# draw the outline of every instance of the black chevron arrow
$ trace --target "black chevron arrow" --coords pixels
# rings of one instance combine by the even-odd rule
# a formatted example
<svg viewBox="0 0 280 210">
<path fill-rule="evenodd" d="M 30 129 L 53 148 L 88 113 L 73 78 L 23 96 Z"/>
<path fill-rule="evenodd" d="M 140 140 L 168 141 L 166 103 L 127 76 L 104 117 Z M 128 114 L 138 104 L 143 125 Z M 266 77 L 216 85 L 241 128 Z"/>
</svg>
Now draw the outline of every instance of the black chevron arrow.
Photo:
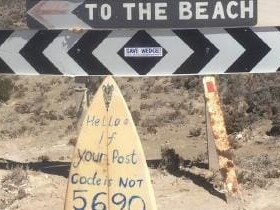
<svg viewBox="0 0 280 210">
<path fill-rule="evenodd" d="M 7 73 L 9 74 L 14 73 L 10 67 L 0 58 L 0 73 Z M 1 31 L 0 36 L 0 46 L 6 41 L 13 32 L 14 31 L 8 30 L 4 30 L 6 31 Z"/>
<path fill-rule="evenodd" d="M 251 29 L 247 28 L 233 28 L 231 29 L 226 29 L 227 32 L 237 41 L 241 44 L 246 51 L 232 64 L 226 72 L 228 73 L 241 72 L 249 72 L 268 54 L 271 49 L 271 48 L 260 39 Z"/>
<path fill-rule="evenodd" d="M 219 51 L 209 40 L 204 37 L 204 35 L 197 30 L 193 29 L 195 30 L 175 30 L 174 33 L 182 39 L 194 52 L 176 71 L 174 74 L 194 74 L 199 73 L 201 69 L 203 69 L 204 66 L 211 61 L 211 60 Z"/>
<path fill-rule="evenodd" d="M 26 17 L 27 26 L 30 28 L 44 29 L 45 31 L 46 27 L 38 21 L 32 17 L 31 17 L 27 12 Z M 26 6 L 27 10 L 31 9 L 32 8 L 42 0 L 27 0 L 26 2 Z"/>
<path fill-rule="evenodd" d="M 68 52 L 69 55 L 90 75 L 106 75 L 111 74 L 105 66 L 92 54 L 93 52 L 98 46 L 111 32 L 112 31 L 89 31 L 84 34 L 84 35 Z M 108 46 L 108 50 L 110 50 L 109 47 L 111 46 Z"/>
<path fill-rule="evenodd" d="M 26 44 L 24 48 L 21 49 L 20 53 L 34 68 L 37 71 L 41 74 L 62 74 L 53 64 L 53 63 L 48 60 L 49 59 L 44 56 L 43 52 L 49 45 L 49 44 L 62 32 L 58 30 L 54 31 L 50 31 L 44 30 L 36 33 L 34 37 Z"/>
</svg>

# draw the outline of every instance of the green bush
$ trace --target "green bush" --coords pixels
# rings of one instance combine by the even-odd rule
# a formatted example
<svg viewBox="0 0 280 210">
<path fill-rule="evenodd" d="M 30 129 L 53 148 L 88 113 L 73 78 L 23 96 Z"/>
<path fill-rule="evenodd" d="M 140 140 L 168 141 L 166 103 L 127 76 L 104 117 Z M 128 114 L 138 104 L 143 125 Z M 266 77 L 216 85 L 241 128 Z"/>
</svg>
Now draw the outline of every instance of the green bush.
<svg viewBox="0 0 280 210">
<path fill-rule="evenodd" d="M 11 79 L 7 78 L 0 78 L 0 100 L 1 102 L 5 102 L 9 100 L 12 93 L 13 87 L 13 83 Z"/>
</svg>

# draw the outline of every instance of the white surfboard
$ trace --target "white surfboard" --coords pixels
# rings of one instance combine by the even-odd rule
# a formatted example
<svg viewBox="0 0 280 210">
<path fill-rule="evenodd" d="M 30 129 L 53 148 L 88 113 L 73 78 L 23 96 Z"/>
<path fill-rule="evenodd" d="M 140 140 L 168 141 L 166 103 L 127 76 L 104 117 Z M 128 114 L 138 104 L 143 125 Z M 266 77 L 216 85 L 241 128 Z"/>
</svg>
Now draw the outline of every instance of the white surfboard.
<svg viewBox="0 0 280 210">
<path fill-rule="evenodd" d="M 72 162 L 69 178 L 65 203 L 65 210 L 157 210 L 155 198 L 147 165 L 142 146 L 133 121 L 125 101 L 117 85 L 112 77 L 107 77 L 97 92 L 93 100 L 83 123 L 81 131 L 76 147 Z"/>
</svg>

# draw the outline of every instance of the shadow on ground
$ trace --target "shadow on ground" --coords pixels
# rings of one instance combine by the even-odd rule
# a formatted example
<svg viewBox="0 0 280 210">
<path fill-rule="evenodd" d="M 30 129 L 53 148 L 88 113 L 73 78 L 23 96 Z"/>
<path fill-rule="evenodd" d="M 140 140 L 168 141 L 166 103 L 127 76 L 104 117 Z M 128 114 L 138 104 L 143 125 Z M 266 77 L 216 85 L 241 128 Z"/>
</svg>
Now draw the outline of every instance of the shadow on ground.
<svg viewBox="0 0 280 210">
<path fill-rule="evenodd" d="M 10 170 L 17 167 L 21 167 L 21 168 L 35 171 L 39 171 L 48 174 L 62 176 L 68 178 L 70 170 L 71 164 L 70 162 L 53 161 L 33 162 L 22 163 L 5 159 L 0 159 L 0 169 L 5 170 Z M 193 183 L 204 188 L 206 190 L 211 194 L 221 199 L 227 201 L 224 193 L 218 192 L 210 182 L 205 178 L 195 174 L 178 169 L 174 171 L 169 171 L 169 173 L 177 177 L 184 177 L 189 179 L 193 181 Z M 197 167 L 206 169 L 208 167 L 206 163 L 193 162 L 189 160 L 183 160 L 183 166 L 188 167 L 196 166 Z M 147 160 L 147 165 L 151 168 L 157 169 L 161 167 L 162 159 L 156 159 L 154 160 Z"/>
</svg>

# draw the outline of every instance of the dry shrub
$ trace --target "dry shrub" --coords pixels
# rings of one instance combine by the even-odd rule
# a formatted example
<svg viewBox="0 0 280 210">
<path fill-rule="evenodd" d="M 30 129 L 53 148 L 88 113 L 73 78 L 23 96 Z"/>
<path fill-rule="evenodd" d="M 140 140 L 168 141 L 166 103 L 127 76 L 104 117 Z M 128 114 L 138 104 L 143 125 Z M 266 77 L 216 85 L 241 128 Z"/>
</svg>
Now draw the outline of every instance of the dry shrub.
<svg viewBox="0 0 280 210">
<path fill-rule="evenodd" d="M 68 100 L 70 96 L 73 96 L 75 92 L 74 88 L 70 88 L 66 90 L 64 90 L 60 93 L 58 98 L 57 99 L 58 102 L 60 102 Z"/>
<path fill-rule="evenodd" d="M 77 137 L 73 137 L 69 139 L 68 145 L 75 146 L 76 146 L 77 142 Z"/>
<path fill-rule="evenodd" d="M 185 108 L 187 111 L 188 115 L 194 115 L 198 113 L 200 111 L 196 108 L 195 108 L 192 101 L 190 101 L 186 106 L 185 104 L 186 108 Z"/>
<path fill-rule="evenodd" d="M 140 98 L 141 100 L 145 100 L 148 99 L 148 93 L 141 93 Z"/>
<path fill-rule="evenodd" d="M 153 118 L 148 117 L 144 119 L 143 119 L 141 123 L 141 127 L 146 127 L 146 128 L 150 126 L 155 126 L 156 128 L 157 124 L 157 120 L 156 120 Z"/>
<path fill-rule="evenodd" d="M 163 114 L 162 122 L 167 123 L 171 123 L 177 120 L 179 120 L 183 118 L 182 112 L 178 110 L 175 110 L 175 111 L 168 113 L 164 115 Z M 160 119 L 157 120 L 160 121 Z"/>
<path fill-rule="evenodd" d="M 68 135 L 72 133 L 75 133 L 76 132 L 78 128 L 77 125 L 77 121 L 73 121 L 71 124 L 66 127 L 65 134 Z"/>
<path fill-rule="evenodd" d="M 265 188 L 268 186 L 269 182 L 269 180 L 265 179 L 262 175 L 250 170 L 238 170 L 237 173 L 238 184 L 242 184 L 245 189 L 251 189 L 257 186 L 261 188 Z"/>
<path fill-rule="evenodd" d="M 149 110 L 154 106 L 151 104 L 141 103 L 140 106 L 140 110 L 145 110 L 145 109 Z"/>
<path fill-rule="evenodd" d="M 277 137 L 275 136 L 280 136 L 280 125 L 276 125 L 272 126 L 271 130 L 266 133 L 268 136 L 272 136 Z"/>
<path fill-rule="evenodd" d="M 11 139 L 20 137 L 21 136 L 27 132 L 29 132 L 33 129 L 25 125 L 20 125 L 22 126 L 17 127 L 14 129 L 4 129 L 0 131 L 0 137 L 3 138 L 7 138 Z"/>
<path fill-rule="evenodd" d="M 175 107 L 175 109 L 182 110 L 187 110 L 187 106 L 186 103 L 182 102 L 178 103 Z"/>
<path fill-rule="evenodd" d="M 245 158 L 235 158 L 235 162 L 238 167 L 237 174 L 239 183 L 243 185 L 244 187 L 249 189 L 254 187 L 256 186 L 261 188 L 265 188 L 270 185 L 273 181 L 272 178 L 279 178 L 280 174 L 280 158 L 267 154 L 262 154 L 258 156 L 249 156 Z"/>
<path fill-rule="evenodd" d="M 273 168 L 269 170 L 265 173 L 264 177 L 267 178 L 274 178 L 275 179 L 276 178 L 280 178 L 280 169 L 274 168 Z"/>
<path fill-rule="evenodd" d="M 9 100 L 13 90 L 14 85 L 12 80 L 8 78 L 4 77 L 0 78 L 0 102 L 5 102 Z"/>
<path fill-rule="evenodd" d="M 50 159 L 51 158 L 47 155 L 42 155 L 38 157 L 38 161 L 44 162 L 48 162 Z"/>
<path fill-rule="evenodd" d="M 1 16 L 0 20 L 0 24 L 1 28 L 12 29 L 20 27 L 25 28 L 26 28 L 26 5 L 26 1 L 20 0 L 12 0 L 14 1 L 8 0 L 1 0 L 0 3 L 0 16 Z"/>
<path fill-rule="evenodd" d="M 140 112 L 136 110 L 134 111 L 132 111 L 131 114 L 134 122 L 136 126 L 138 126 L 141 120 Z"/>
<path fill-rule="evenodd" d="M 21 98 L 25 96 L 25 94 L 28 90 L 29 89 L 22 84 L 17 84 L 19 85 L 15 85 L 14 88 L 14 97 L 17 98 Z"/>
<path fill-rule="evenodd" d="M 50 111 L 46 111 L 42 114 L 45 119 L 50 120 L 63 120 L 64 118 L 63 116 L 56 111 L 52 110 Z"/>
<path fill-rule="evenodd" d="M 189 136 L 192 137 L 197 137 L 201 135 L 202 129 L 200 128 L 191 128 L 189 131 Z"/>
<path fill-rule="evenodd" d="M 152 77 L 154 78 L 148 78 L 145 80 L 145 84 L 143 84 L 143 90 L 141 91 L 144 91 L 148 93 L 150 93 L 152 88 L 153 88 L 155 81 L 159 78 L 155 77 Z"/>
<path fill-rule="evenodd" d="M 64 113 L 68 118 L 72 119 L 77 117 L 78 111 L 76 106 L 71 105 L 70 107 L 69 105 L 69 107 L 65 109 Z"/>
<path fill-rule="evenodd" d="M 202 153 L 200 153 L 194 158 L 193 162 L 194 164 L 199 163 L 208 163 L 208 153 L 206 152 Z"/>
<path fill-rule="evenodd" d="M 148 126 L 147 128 L 147 132 L 150 134 L 156 134 L 157 132 L 157 130 L 155 126 Z"/>
<path fill-rule="evenodd" d="M 161 154 L 162 158 L 161 163 L 160 165 L 162 169 L 167 171 L 172 174 L 175 174 L 179 172 L 180 170 L 180 162 L 181 158 L 180 157 L 175 151 L 175 149 L 166 147 L 162 147 L 161 150 Z"/>
<path fill-rule="evenodd" d="M 223 107 L 224 114 L 227 132 L 230 134 L 237 132 L 240 132 L 251 124 L 254 120 L 249 117 L 246 112 L 240 112 L 236 111 L 238 110 L 236 105 L 228 105 Z"/>
<path fill-rule="evenodd" d="M 41 95 L 34 98 L 34 104 L 43 103 L 45 102 L 46 97 L 43 95 Z"/>
<path fill-rule="evenodd" d="M 28 175 L 26 169 L 25 171 L 22 167 L 16 166 L 18 167 L 13 168 L 11 172 L 2 178 L 1 185 L 0 184 L 1 189 L 3 189 L 5 193 L 3 197 L 0 198 L 0 209 L 8 209 L 8 207 L 12 205 L 16 200 L 20 200 L 28 196 L 26 189 L 28 182 Z"/>
<path fill-rule="evenodd" d="M 126 102 L 128 103 L 132 100 L 132 96 L 128 93 L 125 93 L 123 96 Z"/>
<path fill-rule="evenodd" d="M 197 76 L 190 76 L 186 77 L 172 77 L 171 82 L 172 86 L 177 89 L 181 89 L 190 90 L 188 91 L 203 93 L 203 86 L 201 77 Z"/>
<path fill-rule="evenodd" d="M 11 172 L 2 179 L 2 187 L 5 188 L 12 188 L 21 186 L 21 185 L 26 183 L 28 179 L 27 171 L 25 170 L 21 167 L 17 166 L 18 167 L 13 168 Z"/>
<path fill-rule="evenodd" d="M 51 90 L 52 86 L 51 88 L 51 85 L 43 83 L 37 82 L 35 84 L 36 89 L 35 90 L 40 92 L 41 94 L 42 95 L 43 95 Z"/>
<path fill-rule="evenodd" d="M 261 119 L 269 119 L 273 121 L 277 118 L 280 122 L 280 115 L 276 114 L 280 112 L 280 88 L 278 84 L 280 84 L 280 77 L 276 77 L 273 75 L 267 74 L 269 75 L 249 75 L 245 76 L 235 75 L 220 76 L 218 81 L 219 83 L 219 88 L 225 115 L 225 119 L 227 126 L 228 133 L 239 132 L 254 122 Z"/>
<path fill-rule="evenodd" d="M 181 116 L 182 116 L 182 115 L 181 111 L 177 110 L 169 114 L 168 119 L 169 117 L 169 120 L 173 121 L 177 119 Z"/>
<path fill-rule="evenodd" d="M 231 148 L 236 149 L 241 148 L 243 144 L 242 144 L 243 142 L 241 138 L 238 138 L 236 134 L 232 134 L 228 135 L 228 138 Z"/>
<path fill-rule="evenodd" d="M 31 113 L 32 105 L 31 103 L 24 103 L 22 104 L 16 104 L 15 109 L 16 112 L 20 114 L 27 114 Z"/>
<path fill-rule="evenodd" d="M 62 80 L 61 82 L 60 78 L 55 78 L 57 77 L 53 78 L 50 82 L 50 85 L 53 86 L 61 85 L 62 84 Z"/>
<path fill-rule="evenodd" d="M 163 92 L 163 88 L 162 85 L 157 85 L 153 87 L 153 91 L 152 92 L 156 94 Z"/>
</svg>

